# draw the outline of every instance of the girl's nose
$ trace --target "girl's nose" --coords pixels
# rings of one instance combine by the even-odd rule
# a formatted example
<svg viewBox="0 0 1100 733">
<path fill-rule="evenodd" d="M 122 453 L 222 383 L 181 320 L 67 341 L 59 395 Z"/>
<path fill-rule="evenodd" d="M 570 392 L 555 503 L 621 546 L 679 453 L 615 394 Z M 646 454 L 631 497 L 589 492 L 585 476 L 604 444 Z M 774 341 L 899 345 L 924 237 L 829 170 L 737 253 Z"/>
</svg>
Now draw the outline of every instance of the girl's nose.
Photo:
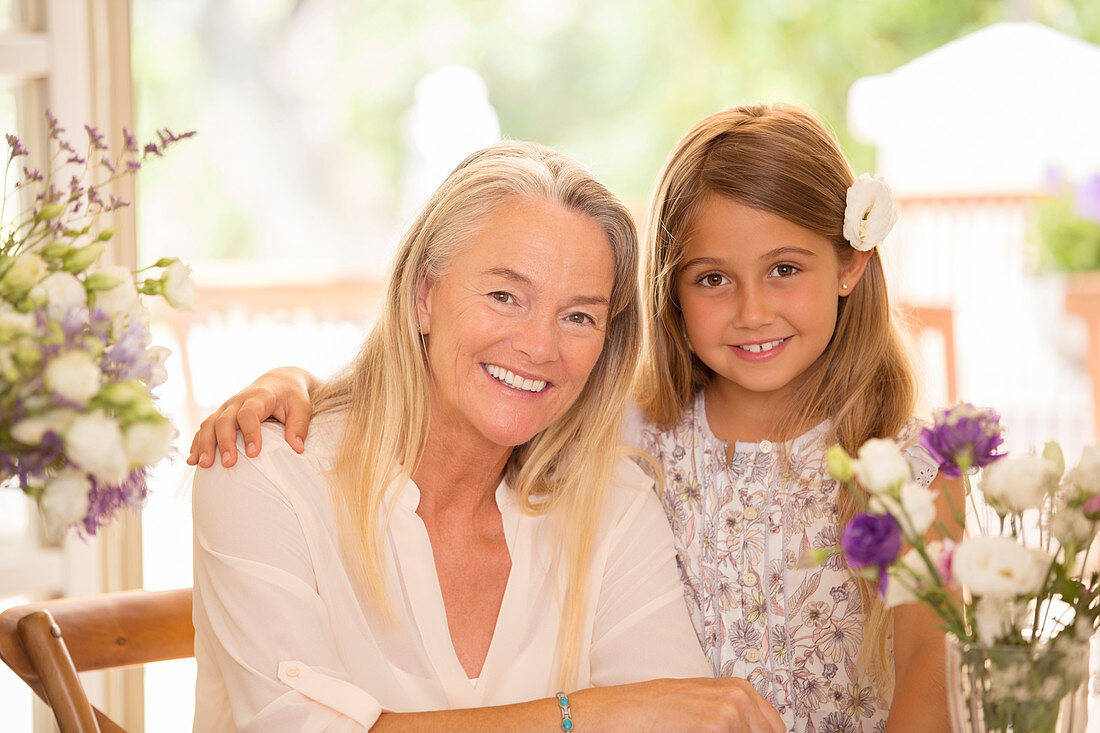
<svg viewBox="0 0 1100 733">
<path fill-rule="evenodd" d="M 740 327 L 754 329 L 770 324 L 774 318 L 774 314 L 767 296 L 759 288 L 751 287 L 744 287 L 738 294 L 738 307 L 736 317 L 736 325 Z"/>
</svg>

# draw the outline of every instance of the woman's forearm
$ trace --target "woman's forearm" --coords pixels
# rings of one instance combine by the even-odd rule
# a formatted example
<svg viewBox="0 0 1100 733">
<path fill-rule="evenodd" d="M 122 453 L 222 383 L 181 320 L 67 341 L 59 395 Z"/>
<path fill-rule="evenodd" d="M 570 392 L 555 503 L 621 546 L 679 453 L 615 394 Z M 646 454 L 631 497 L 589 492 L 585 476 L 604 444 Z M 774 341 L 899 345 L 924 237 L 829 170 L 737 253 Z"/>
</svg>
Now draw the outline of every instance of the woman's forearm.
<svg viewBox="0 0 1100 733">
<path fill-rule="evenodd" d="M 536 733 L 558 733 L 562 730 L 560 709 L 557 700 L 548 698 L 524 703 L 480 708 L 433 711 L 413 713 L 383 713 L 371 729 L 372 733 L 400 732 L 405 733 L 434 733 L 441 731 L 480 733 L 484 731 L 507 730 L 521 730 Z M 590 725 L 585 725 L 583 730 L 588 731 L 595 729 Z"/>
</svg>

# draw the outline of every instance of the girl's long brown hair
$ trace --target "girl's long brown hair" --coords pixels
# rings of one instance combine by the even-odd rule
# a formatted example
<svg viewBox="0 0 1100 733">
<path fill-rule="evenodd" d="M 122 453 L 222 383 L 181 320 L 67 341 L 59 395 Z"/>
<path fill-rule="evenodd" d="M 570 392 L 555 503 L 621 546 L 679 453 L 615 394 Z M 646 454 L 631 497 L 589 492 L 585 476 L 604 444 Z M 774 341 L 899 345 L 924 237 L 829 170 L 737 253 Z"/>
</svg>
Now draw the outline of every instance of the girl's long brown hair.
<svg viewBox="0 0 1100 733">
<path fill-rule="evenodd" d="M 647 418 L 665 429 L 675 424 L 697 392 L 708 384 L 713 373 L 690 349 L 676 291 L 676 277 L 687 235 L 706 195 L 716 194 L 771 213 L 830 240 L 841 262 L 848 262 L 854 251 L 842 235 L 847 191 L 855 178 L 837 142 L 813 115 L 799 107 L 755 105 L 729 109 L 704 118 L 681 139 L 667 161 L 659 179 L 646 224 L 642 281 L 647 343 L 634 394 Z M 779 437 L 789 437 L 825 419 L 833 421 L 831 439 L 853 454 L 869 437 L 896 437 L 916 408 L 917 384 L 909 349 L 890 304 L 881 259 L 875 249 L 862 276 L 847 297 L 838 298 L 836 327 L 828 347 L 800 378 L 797 393 L 779 423 Z M 891 619 L 870 582 L 853 575 L 868 614 L 861 660 L 880 691 L 888 691 L 894 673 L 885 648 Z M 857 500 L 846 491 L 839 492 L 839 527 L 847 523 L 858 510 Z"/>
</svg>

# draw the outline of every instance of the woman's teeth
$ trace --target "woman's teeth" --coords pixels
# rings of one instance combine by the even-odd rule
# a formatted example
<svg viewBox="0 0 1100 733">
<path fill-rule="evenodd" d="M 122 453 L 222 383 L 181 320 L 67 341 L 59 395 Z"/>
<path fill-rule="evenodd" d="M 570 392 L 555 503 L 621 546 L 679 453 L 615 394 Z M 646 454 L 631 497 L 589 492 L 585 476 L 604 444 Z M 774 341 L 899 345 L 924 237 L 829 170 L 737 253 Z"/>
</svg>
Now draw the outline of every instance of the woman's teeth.
<svg viewBox="0 0 1100 733">
<path fill-rule="evenodd" d="M 502 367 L 490 364 L 485 366 L 488 373 L 496 379 L 514 388 L 530 392 L 540 392 L 548 383 L 543 380 L 539 380 L 525 379 Z"/>
<path fill-rule="evenodd" d="M 786 339 L 780 339 L 762 344 L 751 344 L 739 345 L 737 348 L 753 353 L 759 353 L 769 351 L 783 343 Z"/>
</svg>

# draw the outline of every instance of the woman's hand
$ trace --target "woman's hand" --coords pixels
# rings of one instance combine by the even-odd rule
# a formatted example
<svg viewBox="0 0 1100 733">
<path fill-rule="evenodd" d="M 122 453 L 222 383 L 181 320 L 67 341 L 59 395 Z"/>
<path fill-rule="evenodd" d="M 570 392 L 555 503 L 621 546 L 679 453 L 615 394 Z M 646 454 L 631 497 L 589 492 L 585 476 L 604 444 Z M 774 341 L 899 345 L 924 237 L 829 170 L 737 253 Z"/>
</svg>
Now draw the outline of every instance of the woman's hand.
<svg viewBox="0 0 1100 733">
<path fill-rule="evenodd" d="M 271 417 L 285 424 L 285 440 L 296 451 L 302 453 L 312 410 L 309 393 L 320 381 L 310 373 L 295 367 L 282 367 L 267 372 L 246 388 L 226 401 L 212 414 L 203 421 L 194 437 L 187 463 L 205 468 L 213 465 L 216 448 L 225 467 L 234 466 L 237 457 L 236 434 L 239 429 L 244 438 L 246 454 L 251 457 L 257 456 L 261 448 L 261 423 Z"/>
<path fill-rule="evenodd" d="M 627 685 L 581 690 L 569 695 L 574 719 L 579 730 L 618 731 L 646 731 L 654 733 L 691 731 L 695 733 L 782 733 L 787 729 L 774 707 L 745 680 L 737 678 L 662 679 Z"/>
</svg>

